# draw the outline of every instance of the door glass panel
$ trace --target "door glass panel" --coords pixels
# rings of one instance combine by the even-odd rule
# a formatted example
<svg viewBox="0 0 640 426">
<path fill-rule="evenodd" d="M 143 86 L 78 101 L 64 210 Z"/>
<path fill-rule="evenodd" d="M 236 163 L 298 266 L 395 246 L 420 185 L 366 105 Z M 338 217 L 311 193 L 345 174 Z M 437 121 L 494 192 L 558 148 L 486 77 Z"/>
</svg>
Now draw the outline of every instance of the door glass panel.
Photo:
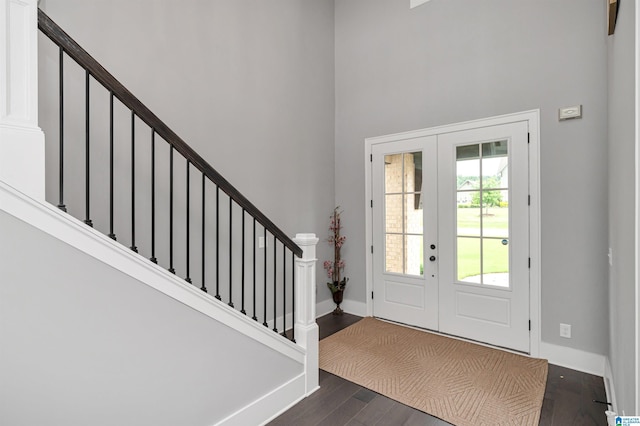
<svg viewBox="0 0 640 426">
<path fill-rule="evenodd" d="M 480 163 L 478 146 L 476 144 L 475 149 L 476 154 L 475 157 L 470 159 L 464 155 L 469 154 L 465 152 L 460 152 L 460 147 L 458 147 L 456 164 L 457 184 L 457 191 L 466 191 L 480 189 Z"/>
<path fill-rule="evenodd" d="M 502 190 L 500 191 L 483 191 L 482 225 L 482 234 L 484 237 L 509 238 L 509 217 L 508 196 L 508 190 Z M 496 199 L 499 200 L 496 204 Z"/>
<path fill-rule="evenodd" d="M 483 174 L 482 185 L 482 189 L 495 189 L 508 188 L 508 155 L 492 155 L 491 157 L 482 157 L 482 176 Z M 490 144 L 482 144 L 485 145 L 492 145 Z"/>
<path fill-rule="evenodd" d="M 423 274 L 423 231 L 424 223 L 422 189 L 422 151 L 385 155 L 385 235 L 385 272 L 422 276 Z"/>
<path fill-rule="evenodd" d="M 481 238 L 457 237 L 457 267 L 458 271 L 457 275 L 457 279 L 462 282 L 481 283 Z"/>
<path fill-rule="evenodd" d="M 405 177 L 404 182 L 404 192 L 408 193 L 413 192 L 420 192 L 422 188 L 422 152 L 404 153 L 404 173 Z"/>
<path fill-rule="evenodd" d="M 404 273 L 410 275 L 423 275 L 423 237 L 420 235 L 407 235 L 405 238 L 405 255 L 406 261 Z"/>
<path fill-rule="evenodd" d="M 475 159 L 480 158 L 479 145 L 463 145 L 456 147 L 456 156 L 457 160 L 471 159 Z"/>
<path fill-rule="evenodd" d="M 480 236 L 481 228 L 480 191 L 474 191 L 472 192 L 458 192 L 457 197 L 457 235 L 462 236 Z"/>
<path fill-rule="evenodd" d="M 459 281 L 494 286 L 509 287 L 509 216 L 508 197 L 509 193 L 508 170 L 508 140 L 460 146 L 456 147 L 456 160 L 457 180 L 456 207 L 457 265 L 457 276 Z"/>
<path fill-rule="evenodd" d="M 402 233 L 403 227 L 403 202 L 402 204 L 403 195 L 399 194 L 385 195 L 385 213 L 386 233 Z"/>
<path fill-rule="evenodd" d="M 509 287 L 509 258 L 508 239 L 483 238 L 482 243 L 483 243 L 482 258 L 483 263 L 482 267 L 483 271 L 482 283 L 484 284 L 505 287 Z"/>
<path fill-rule="evenodd" d="M 385 194 L 396 193 L 402 193 L 402 178 L 403 168 L 402 166 L 403 154 L 395 154 L 391 155 L 385 155 Z"/>
<path fill-rule="evenodd" d="M 407 234 L 414 234 L 423 235 L 423 211 L 421 203 L 421 194 L 417 193 L 418 194 L 405 194 L 405 228 L 404 232 Z"/>
<path fill-rule="evenodd" d="M 404 266 L 403 241 L 403 236 L 400 234 L 386 234 L 385 251 L 385 269 L 387 272 L 398 273 L 403 273 Z"/>
<path fill-rule="evenodd" d="M 501 141 L 491 142 L 482 144 L 482 154 L 483 158 L 488 158 L 498 156 L 508 156 L 508 140 L 503 140 Z"/>
</svg>

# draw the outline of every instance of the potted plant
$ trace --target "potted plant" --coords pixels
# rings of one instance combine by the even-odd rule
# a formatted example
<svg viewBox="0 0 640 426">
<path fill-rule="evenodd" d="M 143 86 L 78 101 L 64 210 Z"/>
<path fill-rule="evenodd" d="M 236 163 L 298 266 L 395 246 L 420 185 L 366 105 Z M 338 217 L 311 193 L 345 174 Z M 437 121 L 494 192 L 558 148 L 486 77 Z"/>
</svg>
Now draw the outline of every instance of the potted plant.
<svg viewBox="0 0 640 426">
<path fill-rule="evenodd" d="M 330 219 L 330 227 L 329 225 L 330 234 L 328 240 L 329 244 L 333 247 L 334 256 L 332 261 L 328 260 L 324 262 L 324 267 L 327 272 L 328 277 L 331 281 L 326 283 L 332 294 L 333 300 L 337 306 L 333 313 L 335 315 L 343 315 L 343 310 L 339 307 L 343 300 L 343 295 L 348 278 L 344 277 L 341 278 L 341 273 L 344 268 L 345 264 L 341 257 L 341 249 L 346 239 L 345 235 L 341 235 L 341 223 L 339 206 L 334 209 Z"/>
</svg>

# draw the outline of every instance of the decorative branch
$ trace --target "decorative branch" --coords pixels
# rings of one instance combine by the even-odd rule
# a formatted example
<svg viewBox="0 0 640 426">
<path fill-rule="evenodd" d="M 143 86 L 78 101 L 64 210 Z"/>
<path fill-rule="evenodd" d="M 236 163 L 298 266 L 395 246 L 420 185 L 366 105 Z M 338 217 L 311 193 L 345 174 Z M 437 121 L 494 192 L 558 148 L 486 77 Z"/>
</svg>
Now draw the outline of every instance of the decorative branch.
<svg viewBox="0 0 640 426">
<path fill-rule="evenodd" d="M 331 282 L 327 283 L 328 286 L 333 293 L 344 289 L 349 278 L 341 278 L 341 274 L 345 266 L 345 262 L 341 258 L 341 249 L 346 239 L 345 235 L 341 235 L 341 228 L 342 230 L 339 206 L 334 209 L 333 213 L 330 217 L 330 224 L 329 228 L 330 234 L 328 239 L 328 243 L 333 246 L 334 252 L 333 261 L 329 260 L 325 261 L 323 265 Z"/>
</svg>

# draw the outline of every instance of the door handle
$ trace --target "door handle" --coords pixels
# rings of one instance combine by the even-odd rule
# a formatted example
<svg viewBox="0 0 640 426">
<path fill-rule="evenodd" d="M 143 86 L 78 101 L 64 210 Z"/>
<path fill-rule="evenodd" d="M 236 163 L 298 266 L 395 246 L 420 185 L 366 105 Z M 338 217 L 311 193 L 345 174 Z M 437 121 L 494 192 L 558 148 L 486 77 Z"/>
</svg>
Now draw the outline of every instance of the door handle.
<svg viewBox="0 0 640 426">
<path fill-rule="evenodd" d="M 430 256 L 429 260 L 433 262 L 434 261 L 436 260 L 436 257 L 432 255 L 433 256 Z"/>
<path fill-rule="evenodd" d="M 430 247 L 432 250 L 436 249 L 436 245 L 435 244 L 431 244 Z"/>
</svg>

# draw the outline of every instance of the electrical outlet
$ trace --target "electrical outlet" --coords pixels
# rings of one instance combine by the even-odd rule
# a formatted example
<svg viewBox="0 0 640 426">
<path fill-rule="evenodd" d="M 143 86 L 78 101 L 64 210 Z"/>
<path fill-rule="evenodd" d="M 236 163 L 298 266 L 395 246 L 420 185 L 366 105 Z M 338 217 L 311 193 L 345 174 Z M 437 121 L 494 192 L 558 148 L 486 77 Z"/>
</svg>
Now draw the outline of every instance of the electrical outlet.
<svg viewBox="0 0 640 426">
<path fill-rule="evenodd" d="M 609 248 L 608 255 L 609 265 L 612 266 L 613 264 L 613 255 L 612 248 Z"/>
<path fill-rule="evenodd" d="M 258 237 L 258 248 L 265 248 L 265 238 L 263 237 Z"/>
<path fill-rule="evenodd" d="M 571 338 L 571 325 L 567 324 L 560 323 L 560 337 L 567 338 Z"/>
</svg>

